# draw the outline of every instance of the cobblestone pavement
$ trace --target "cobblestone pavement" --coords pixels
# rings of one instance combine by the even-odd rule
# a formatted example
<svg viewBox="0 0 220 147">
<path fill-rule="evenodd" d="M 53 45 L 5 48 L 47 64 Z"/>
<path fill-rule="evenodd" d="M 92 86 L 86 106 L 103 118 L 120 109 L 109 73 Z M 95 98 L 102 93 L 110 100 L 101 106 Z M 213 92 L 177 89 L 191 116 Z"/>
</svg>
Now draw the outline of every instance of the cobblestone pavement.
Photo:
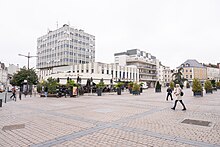
<svg viewBox="0 0 220 147">
<path fill-rule="evenodd" d="M 173 105 L 173 101 L 166 101 L 166 90 L 162 88 L 162 93 L 155 93 L 153 89 L 148 89 L 138 96 L 134 96 L 124 91 L 122 95 L 110 94 L 105 94 L 100 97 L 93 95 L 86 95 L 75 98 L 53 98 L 27 97 L 20 100 L 3 103 L 3 107 L 0 110 L 0 146 L 6 147 L 11 146 L 15 147 L 18 146 L 46 147 L 51 146 L 55 147 L 96 146 L 104 147 L 113 146 L 122 147 L 135 146 L 159 146 L 163 147 L 169 146 L 188 147 L 195 146 L 214 147 L 220 146 L 220 90 L 211 94 L 204 94 L 204 97 L 193 97 L 190 89 L 184 89 L 184 102 L 187 108 L 187 111 L 182 111 L 182 107 L 179 102 L 175 111 L 170 109 Z M 195 124 L 182 123 L 184 119 L 188 119 L 211 122 L 206 126 Z"/>
</svg>

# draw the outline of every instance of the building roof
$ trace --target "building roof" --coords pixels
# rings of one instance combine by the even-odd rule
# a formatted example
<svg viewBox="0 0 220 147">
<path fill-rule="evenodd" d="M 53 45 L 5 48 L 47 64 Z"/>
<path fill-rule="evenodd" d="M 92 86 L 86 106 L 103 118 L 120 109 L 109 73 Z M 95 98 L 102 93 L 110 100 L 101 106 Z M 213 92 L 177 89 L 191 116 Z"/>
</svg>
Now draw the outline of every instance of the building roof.
<svg viewBox="0 0 220 147">
<path fill-rule="evenodd" d="M 178 68 L 183 67 L 193 67 L 204 68 L 204 66 L 196 60 L 194 59 L 189 59 L 187 60 L 178 67 Z"/>
</svg>

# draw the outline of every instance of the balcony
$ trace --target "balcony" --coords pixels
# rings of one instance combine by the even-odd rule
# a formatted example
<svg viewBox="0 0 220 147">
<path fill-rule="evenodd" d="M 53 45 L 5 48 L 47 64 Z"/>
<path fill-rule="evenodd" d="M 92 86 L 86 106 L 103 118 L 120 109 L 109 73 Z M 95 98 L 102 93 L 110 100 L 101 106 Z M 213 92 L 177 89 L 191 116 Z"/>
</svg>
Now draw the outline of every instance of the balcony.
<svg viewBox="0 0 220 147">
<path fill-rule="evenodd" d="M 130 58 L 126 59 L 126 62 L 129 63 L 135 62 L 136 64 L 137 62 L 150 64 L 152 65 L 156 65 L 156 62 L 154 61 L 148 61 L 148 60 L 135 57 Z"/>
</svg>

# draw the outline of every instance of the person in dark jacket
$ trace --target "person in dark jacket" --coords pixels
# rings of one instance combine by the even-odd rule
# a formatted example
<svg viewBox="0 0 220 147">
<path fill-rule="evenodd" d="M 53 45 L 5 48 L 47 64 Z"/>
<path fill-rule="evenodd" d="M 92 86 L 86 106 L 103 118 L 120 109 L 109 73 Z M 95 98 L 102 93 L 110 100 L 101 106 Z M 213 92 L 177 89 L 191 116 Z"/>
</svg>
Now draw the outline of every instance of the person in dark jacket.
<svg viewBox="0 0 220 147">
<path fill-rule="evenodd" d="M 16 100 L 16 88 L 14 86 L 12 89 L 12 97 L 11 95 L 10 100 L 13 96 L 14 97 L 13 100 Z"/>
<path fill-rule="evenodd" d="M 172 95 L 172 88 L 171 90 L 170 85 L 167 89 L 167 95 L 166 99 L 168 102 L 168 98 L 170 95 L 171 99 L 172 100 L 173 100 Z"/>
<path fill-rule="evenodd" d="M 47 85 L 44 89 L 45 98 L 47 98 L 48 94 L 48 89 Z"/>
</svg>

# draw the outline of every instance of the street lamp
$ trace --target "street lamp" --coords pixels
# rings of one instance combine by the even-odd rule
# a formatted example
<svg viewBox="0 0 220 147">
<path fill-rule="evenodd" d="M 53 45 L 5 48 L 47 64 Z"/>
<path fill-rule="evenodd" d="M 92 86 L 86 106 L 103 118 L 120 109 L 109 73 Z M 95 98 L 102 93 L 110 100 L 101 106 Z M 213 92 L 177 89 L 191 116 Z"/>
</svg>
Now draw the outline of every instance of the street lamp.
<svg viewBox="0 0 220 147">
<path fill-rule="evenodd" d="M 37 56 L 30 56 L 30 52 L 28 52 L 28 55 L 17 54 L 20 56 L 23 56 L 27 58 L 28 58 L 28 70 L 29 68 L 29 59 L 33 57 L 39 57 Z"/>
</svg>

